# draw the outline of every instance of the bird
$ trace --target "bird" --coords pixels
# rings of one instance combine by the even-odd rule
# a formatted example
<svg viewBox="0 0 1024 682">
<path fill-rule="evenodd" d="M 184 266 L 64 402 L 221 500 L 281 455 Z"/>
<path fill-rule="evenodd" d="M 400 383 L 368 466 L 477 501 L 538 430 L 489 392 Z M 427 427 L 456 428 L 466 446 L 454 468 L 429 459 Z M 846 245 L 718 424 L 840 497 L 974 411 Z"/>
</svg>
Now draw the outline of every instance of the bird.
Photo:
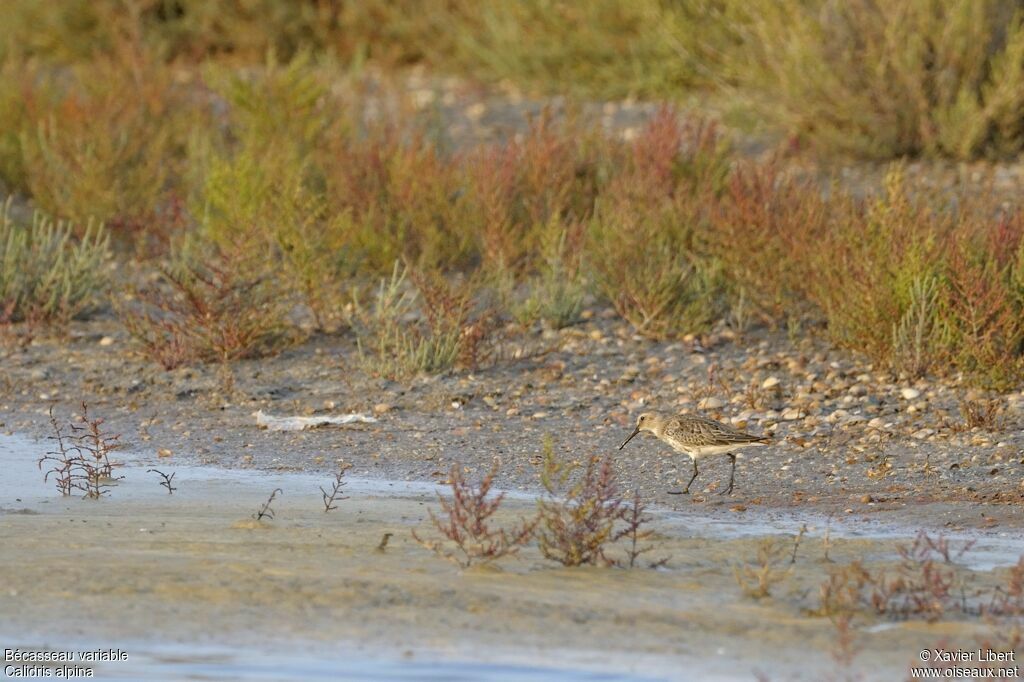
<svg viewBox="0 0 1024 682">
<path fill-rule="evenodd" d="M 728 486 L 721 494 L 732 494 L 734 483 L 736 456 L 734 451 L 751 446 L 763 446 L 770 442 L 770 436 L 759 436 L 743 432 L 709 418 L 690 415 L 667 415 L 654 412 L 646 412 L 639 415 L 635 429 L 618 449 L 622 450 L 629 441 L 642 432 L 648 431 L 677 451 L 690 457 L 693 464 L 693 473 L 683 492 L 669 491 L 670 494 L 688 494 L 691 485 L 698 475 L 697 459 L 708 455 L 725 454 L 729 456 L 732 465 Z"/>
</svg>

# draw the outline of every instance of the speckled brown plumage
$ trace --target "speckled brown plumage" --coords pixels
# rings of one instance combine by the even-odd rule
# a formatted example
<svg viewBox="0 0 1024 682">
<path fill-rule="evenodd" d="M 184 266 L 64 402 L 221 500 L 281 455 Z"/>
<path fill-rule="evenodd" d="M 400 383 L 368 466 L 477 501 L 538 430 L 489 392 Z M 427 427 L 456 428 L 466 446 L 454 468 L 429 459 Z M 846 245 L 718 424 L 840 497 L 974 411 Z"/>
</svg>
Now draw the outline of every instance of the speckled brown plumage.
<svg viewBox="0 0 1024 682">
<path fill-rule="evenodd" d="M 640 414 L 633 432 L 619 448 L 621 449 L 635 436 L 644 431 L 649 431 L 678 452 L 688 455 L 693 463 L 693 474 L 682 494 L 688 493 L 691 484 L 698 474 L 697 459 L 704 456 L 715 454 L 727 454 L 732 462 L 729 484 L 724 493 L 731 494 L 733 487 L 736 457 L 734 451 L 743 448 L 763 445 L 771 439 L 767 437 L 746 433 L 711 419 L 690 415 L 665 415 L 652 412 Z"/>
</svg>

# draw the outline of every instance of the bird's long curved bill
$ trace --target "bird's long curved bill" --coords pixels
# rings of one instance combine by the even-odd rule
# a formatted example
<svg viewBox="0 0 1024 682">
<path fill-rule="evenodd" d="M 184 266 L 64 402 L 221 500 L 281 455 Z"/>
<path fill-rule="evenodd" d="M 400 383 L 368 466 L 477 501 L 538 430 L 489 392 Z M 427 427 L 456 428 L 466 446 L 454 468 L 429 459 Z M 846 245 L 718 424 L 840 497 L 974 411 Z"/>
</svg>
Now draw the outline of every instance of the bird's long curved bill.
<svg viewBox="0 0 1024 682">
<path fill-rule="evenodd" d="M 640 431 L 640 429 L 638 425 L 631 434 L 622 444 L 619 449 L 623 449 L 627 443 L 635 437 Z"/>
</svg>

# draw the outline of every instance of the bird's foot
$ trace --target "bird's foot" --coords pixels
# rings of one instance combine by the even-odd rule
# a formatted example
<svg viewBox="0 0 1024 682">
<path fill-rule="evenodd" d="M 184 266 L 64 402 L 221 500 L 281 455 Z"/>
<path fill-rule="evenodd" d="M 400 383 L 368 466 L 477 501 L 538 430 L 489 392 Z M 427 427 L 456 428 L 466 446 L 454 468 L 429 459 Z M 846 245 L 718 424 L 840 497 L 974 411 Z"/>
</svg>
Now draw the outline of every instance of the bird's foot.
<svg viewBox="0 0 1024 682">
<path fill-rule="evenodd" d="M 718 494 L 721 495 L 729 495 L 731 496 L 733 492 L 733 488 L 734 487 L 730 486 L 725 489 L 719 492 Z"/>
</svg>

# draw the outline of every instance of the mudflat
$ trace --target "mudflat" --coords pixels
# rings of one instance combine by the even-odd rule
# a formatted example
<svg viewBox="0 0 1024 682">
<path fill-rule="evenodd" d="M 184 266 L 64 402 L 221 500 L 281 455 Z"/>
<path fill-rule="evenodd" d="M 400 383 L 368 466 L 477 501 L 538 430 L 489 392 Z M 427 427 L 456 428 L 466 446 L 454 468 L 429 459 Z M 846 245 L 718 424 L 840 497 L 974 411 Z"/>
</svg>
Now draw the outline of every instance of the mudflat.
<svg viewBox="0 0 1024 682">
<path fill-rule="evenodd" d="M 35 460 L 47 441 L 0 436 L 6 473 L 0 485 L 0 553 L 2 633 L 6 647 L 81 648 L 93 643 L 124 648 L 130 661 L 96 664 L 100 674 L 152 673 L 171 678 L 198 670 L 229 675 L 255 665 L 267 675 L 347 669 L 358 678 L 403 679 L 420 665 L 496 679 L 535 674 L 590 680 L 592 675 L 662 679 L 752 679 L 760 670 L 775 679 L 820 679 L 836 670 L 840 638 L 828 619 L 817 614 L 821 585 L 835 569 L 859 558 L 869 570 L 891 569 L 897 562 L 897 546 L 910 544 L 917 529 L 892 512 L 834 518 L 799 510 L 651 510 L 653 535 L 643 543 L 652 547 L 632 568 L 563 568 L 544 560 L 533 546 L 493 566 L 463 570 L 431 553 L 412 538 L 411 530 L 431 537 L 427 508 L 437 508 L 434 485 L 352 477 L 336 510 L 325 513 L 318 488 L 327 479 L 308 473 L 247 471 L 184 465 L 151 455 L 123 454 L 122 480 L 100 501 L 58 496 L 43 482 Z M 871 652 L 842 665 L 868 680 L 904 675 L 917 652 L 940 641 L 972 643 L 1001 634 L 977 618 L 949 614 L 930 622 L 866 616 L 857 635 L 857 649 Z M 958 562 L 957 570 L 974 591 L 1000 584 L 1023 548 L 1018 534 L 989 530 L 969 533 L 976 543 Z M 500 523 L 534 513 L 534 495 L 512 492 L 501 507 Z M 769 594 L 755 598 L 744 592 L 756 588 L 759 551 L 771 550 Z M 152 467 L 175 472 L 173 495 L 166 493 Z M 275 488 L 274 519 L 252 516 Z M 210 645 L 230 646 L 230 657 L 210 659 Z M 968 534 L 948 534 L 952 548 L 962 547 Z M 622 560 L 624 548 L 612 546 L 609 556 Z M 383 550 L 378 548 L 385 533 L 393 533 Z"/>
</svg>

